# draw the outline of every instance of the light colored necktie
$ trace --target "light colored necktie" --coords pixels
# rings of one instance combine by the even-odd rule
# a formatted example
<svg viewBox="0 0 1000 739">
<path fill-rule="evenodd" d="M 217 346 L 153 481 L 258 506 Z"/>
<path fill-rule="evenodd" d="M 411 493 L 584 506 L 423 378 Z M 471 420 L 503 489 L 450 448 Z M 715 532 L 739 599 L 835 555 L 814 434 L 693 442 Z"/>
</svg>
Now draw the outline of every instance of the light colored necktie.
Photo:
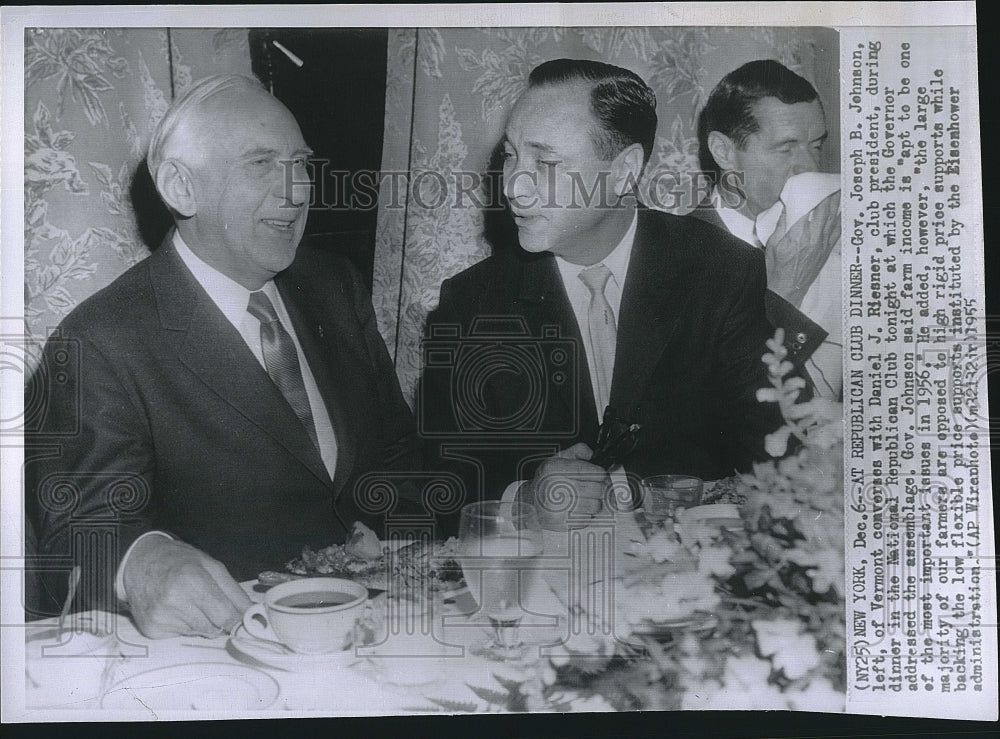
<svg viewBox="0 0 1000 739">
<path fill-rule="evenodd" d="M 259 320 L 262 352 L 267 372 L 288 402 L 306 430 L 318 450 L 319 446 L 311 409 L 294 342 L 280 322 L 272 303 L 264 291 L 251 292 L 247 311 Z"/>
<path fill-rule="evenodd" d="M 610 394 L 617 334 L 615 317 L 604 291 L 611 274 L 610 270 L 603 264 L 598 264 L 579 272 L 579 278 L 587 287 L 591 295 L 588 311 L 588 325 L 592 349 L 594 356 L 590 358 L 594 364 L 597 378 L 597 392 L 600 404 L 606 406 L 610 399 Z M 603 408 L 598 407 L 599 417 L 603 412 Z"/>
</svg>

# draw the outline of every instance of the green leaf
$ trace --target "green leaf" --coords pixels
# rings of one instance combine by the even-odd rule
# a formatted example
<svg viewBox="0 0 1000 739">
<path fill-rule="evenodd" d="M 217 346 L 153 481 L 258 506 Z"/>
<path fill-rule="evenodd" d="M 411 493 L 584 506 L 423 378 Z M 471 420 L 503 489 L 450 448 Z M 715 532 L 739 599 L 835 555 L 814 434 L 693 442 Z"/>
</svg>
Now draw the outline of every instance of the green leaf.
<svg viewBox="0 0 1000 739">
<path fill-rule="evenodd" d="M 26 65 L 25 74 L 25 87 L 29 87 L 58 74 L 62 71 L 63 67 L 53 60 L 47 59 L 37 59 Z"/>
<path fill-rule="evenodd" d="M 492 677 L 505 689 L 511 694 L 520 692 L 521 682 L 510 678 L 506 678 L 493 672 Z"/>
<path fill-rule="evenodd" d="M 90 162 L 89 165 L 92 168 L 99 183 L 106 187 L 111 185 L 113 178 L 112 170 L 108 165 L 97 162 Z"/>
<path fill-rule="evenodd" d="M 749 573 L 743 578 L 747 588 L 752 591 L 756 590 L 762 587 L 772 579 L 774 572 L 772 569 L 758 570 Z"/>
<path fill-rule="evenodd" d="M 504 706 L 509 702 L 513 694 L 518 694 L 520 690 L 502 693 L 491 689 L 479 687 L 466 683 L 467 687 L 480 698 L 488 703 L 493 705 Z"/>
<path fill-rule="evenodd" d="M 98 96 L 90 87 L 74 85 L 73 89 L 74 97 L 79 97 L 80 101 L 83 105 L 85 114 L 92 126 L 101 123 L 108 125 L 104 107 Z"/>
<path fill-rule="evenodd" d="M 59 132 L 53 132 L 51 136 L 51 148 L 58 150 L 65 150 L 74 138 L 74 134 L 69 131 L 61 131 Z"/>
<path fill-rule="evenodd" d="M 429 698 L 430 701 L 444 710 L 451 712 L 457 712 L 474 713 L 479 711 L 479 707 L 475 704 L 470 702 L 463 702 L 444 699 Z"/>
</svg>

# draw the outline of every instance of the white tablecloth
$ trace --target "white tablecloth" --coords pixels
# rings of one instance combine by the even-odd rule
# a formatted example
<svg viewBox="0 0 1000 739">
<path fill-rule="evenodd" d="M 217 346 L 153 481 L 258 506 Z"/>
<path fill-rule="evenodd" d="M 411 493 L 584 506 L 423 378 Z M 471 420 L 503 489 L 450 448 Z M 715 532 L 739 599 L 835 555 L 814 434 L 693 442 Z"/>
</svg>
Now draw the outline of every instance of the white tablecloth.
<svg viewBox="0 0 1000 739">
<path fill-rule="evenodd" d="M 470 653 L 469 645 L 485 642 L 489 634 L 486 618 L 475 612 L 475 603 L 466 590 L 448 601 L 436 600 L 432 612 L 389 637 L 375 649 L 382 656 L 323 661 L 309 658 L 275 666 L 242 651 L 234 638 L 209 639 L 186 637 L 157 640 L 145 639 L 125 616 L 91 613 L 111 635 L 102 641 L 86 633 L 67 633 L 79 616 L 71 617 L 61 635 L 54 619 L 29 626 L 26 641 L 26 708 L 57 718 L 59 709 L 93 710 L 97 717 L 140 719 L 175 718 L 195 711 L 198 717 L 246 716 L 249 711 L 286 715 L 386 715 L 467 707 L 474 710 L 498 710 L 481 697 L 483 690 L 503 691 L 499 678 L 519 679 L 527 668 L 490 660 Z M 604 520 L 565 533 L 547 532 L 545 540 L 546 573 L 526 598 L 527 615 L 521 624 L 522 639 L 540 651 L 567 638 L 566 595 L 583 582 L 597 582 L 628 566 L 628 544 L 640 536 L 632 516 L 621 514 L 616 520 Z"/>
</svg>

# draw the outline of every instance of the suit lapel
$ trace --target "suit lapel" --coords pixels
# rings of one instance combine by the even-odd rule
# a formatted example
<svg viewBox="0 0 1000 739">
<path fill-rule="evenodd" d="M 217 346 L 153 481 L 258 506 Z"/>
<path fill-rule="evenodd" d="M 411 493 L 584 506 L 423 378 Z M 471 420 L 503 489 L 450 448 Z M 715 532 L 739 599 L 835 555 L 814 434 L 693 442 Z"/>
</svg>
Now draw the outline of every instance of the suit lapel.
<svg viewBox="0 0 1000 739">
<path fill-rule="evenodd" d="M 294 412 L 254 356 L 240 335 L 189 272 L 172 246 L 169 234 L 167 240 L 150 258 L 150 277 L 155 294 L 162 327 L 176 335 L 174 342 L 179 359 L 210 389 L 269 437 L 295 457 L 322 481 L 329 483 L 329 478 L 318 452 Z"/>
<path fill-rule="evenodd" d="M 556 401 L 565 405 L 567 412 L 574 415 L 579 408 L 580 433 L 586 436 L 596 429 L 599 422 L 598 413 L 595 407 L 585 348 L 580 329 L 554 259 L 550 254 L 530 257 L 524 264 L 520 288 L 516 300 L 517 312 L 524 316 L 534 337 L 542 336 L 542 327 L 556 325 L 562 331 L 558 338 L 562 340 L 572 340 L 577 348 L 577 383 L 567 382 L 548 385 Z"/>
<path fill-rule="evenodd" d="M 611 394 L 611 405 L 623 411 L 639 401 L 653 371 L 677 327 L 690 287 L 684 277 L 687 261 L 676 247 L 670 233 L 658 225 L 654 213 L 640 208 L 638 225 L 623 293 L 618 324 L 616 355 Z"/>
<path fill-rule="evenodd" d="M 784 345 L 788 353 L 788 360 L 796 365 L 800 374 L 813 384 L 804 365 L 807 361 L 828 336 L 828 332 L 789 302 L 768 287 L 765 296 L 765 310 L 768 321 L 775 327 L 782 327 L 785 332 Z M 706 199 L 690 215 L 713 225 L 731 234 L 716 208 Z"/>
</svg>

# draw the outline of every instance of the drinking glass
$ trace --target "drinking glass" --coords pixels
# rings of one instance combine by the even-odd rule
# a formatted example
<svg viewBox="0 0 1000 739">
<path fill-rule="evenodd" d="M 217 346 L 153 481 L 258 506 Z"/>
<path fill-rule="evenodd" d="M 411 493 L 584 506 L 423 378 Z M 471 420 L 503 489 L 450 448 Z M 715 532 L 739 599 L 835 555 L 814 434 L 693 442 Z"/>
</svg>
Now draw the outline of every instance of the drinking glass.
<svg viewBox="0 0 1000 739">
<path fill-rule="evenodd" d="M 703 481 L 699 478 L 686 475 L 658 475 L 642 479 L 641 483 L 645 516 L 650 523 L 661 524 L 667 519 L 675 519 L 677 510 L 693 507 L 700 504 L 703 488 Z"/>
<path fill-rule="evenodd" d="M 526 652 L 519 636 L 519 627 L 523 614 L 521 602 L 538 573 L 543 546 L 543 536 L 536 508 L 526 503 L 490 501 L 467 505 L 462 509 L 459 534 L 461 554 L 459 558 L 469 590 L 493 626 L 493 641 L 472 650 L 495 659 L 508 661 L 522 658 Z"/>
</svg>

